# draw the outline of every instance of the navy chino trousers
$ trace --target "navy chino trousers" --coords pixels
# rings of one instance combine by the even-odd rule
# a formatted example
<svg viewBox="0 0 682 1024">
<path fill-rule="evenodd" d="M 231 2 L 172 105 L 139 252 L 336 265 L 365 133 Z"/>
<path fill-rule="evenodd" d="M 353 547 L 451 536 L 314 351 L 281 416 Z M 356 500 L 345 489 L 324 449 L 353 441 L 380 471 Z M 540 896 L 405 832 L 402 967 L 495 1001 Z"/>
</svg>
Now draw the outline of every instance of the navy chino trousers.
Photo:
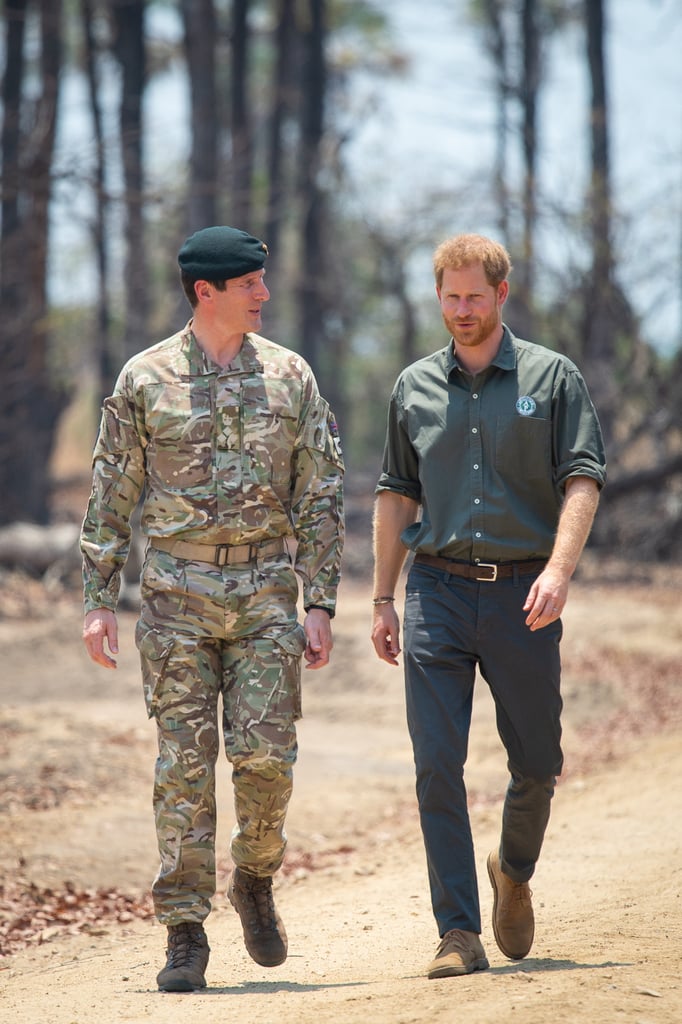
<svg viewBox="0 0 682 1024">
<path fill-rule="evenodd" d="M 535 576 L 520 572 L 511 578 L 491 582 L 466 580 L 443 570 L 413 563 L 407 579 L 404 621 L 404 653 L 407 719 L 414 755 L 420 819 L 425 845 L 432 906 L 441 936 L 455 928 L 481 933 L 481 920 L 475 860 L 464 779 L 476 668 L 487 683 L 494 699 L 498 732 L 507 753 L 510 780 L 503 809 L 500 855 L 504 872 L 516 881 L 526 881 L 532 876 L 545 834 L 556 777 L 561 771 L 560 620 L 532 633 L 526 624 L 523 606 Z"/>
</svg>

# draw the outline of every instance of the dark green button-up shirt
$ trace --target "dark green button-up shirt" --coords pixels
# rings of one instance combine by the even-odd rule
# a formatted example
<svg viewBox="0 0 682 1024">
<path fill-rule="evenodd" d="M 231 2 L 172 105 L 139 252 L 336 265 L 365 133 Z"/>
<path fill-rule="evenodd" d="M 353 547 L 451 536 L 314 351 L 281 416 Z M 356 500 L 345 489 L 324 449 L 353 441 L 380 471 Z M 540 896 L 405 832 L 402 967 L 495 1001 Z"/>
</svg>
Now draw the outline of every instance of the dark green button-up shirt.
<svg viewBox="0 0 682 1024">
<path fill-rule="evenodd" d="M 408 366 L 399 376 L 390 401 L 383 467 L 376 491 L 391 490 L 421 503 L 423 516 L 403 533 L 402 541 L 414 551 L 466 561 L 500 562 L 550 557 L 566 482 L 572 476 L 592 477 L 601 488 L 606 478 L 605 456 L 599 422 L 581 374 L 571 360 L 544 347 L 515 338 L 506 326 L 497 356 L 486 370 L 472 377 L 461 368 L 455 356 L 453 344 Z"/>
</svg>

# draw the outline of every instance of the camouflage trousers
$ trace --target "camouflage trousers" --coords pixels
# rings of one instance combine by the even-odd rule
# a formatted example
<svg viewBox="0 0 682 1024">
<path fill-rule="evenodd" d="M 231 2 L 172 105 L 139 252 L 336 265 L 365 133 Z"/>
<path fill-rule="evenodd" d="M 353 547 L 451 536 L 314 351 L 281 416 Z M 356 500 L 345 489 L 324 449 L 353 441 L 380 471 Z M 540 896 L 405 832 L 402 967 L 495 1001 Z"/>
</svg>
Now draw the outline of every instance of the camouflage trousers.
<svg viewBox="0 0 682 1024">
<path fill-rule="evenodd" d="M 166 553 L 150 549 L 142 573 L 142 609 L 136 632 L 148 715 L 156 720 L 158 745 L 153 797 L 160 865 L 152 890 L 156 914 L 163 924 L 203 920 L 210 911 L 216 885 L 216 810 L 215 775 L 221 724 L 226 756 L 231 764 L 236 820 L 231 839 L 231 856 L 236 865 L 259 877 L 273 874 L 282 864 L 286 842 L 284 822 L 292 787 L 292 772 L 298 751 L 295 724 L 301 713 L 300 678 L 305 636 L 297 617 L 298 584 L 287 554 L 270 555 L 243 566 L 219 567 L 179 560 Z"/>
</svg>

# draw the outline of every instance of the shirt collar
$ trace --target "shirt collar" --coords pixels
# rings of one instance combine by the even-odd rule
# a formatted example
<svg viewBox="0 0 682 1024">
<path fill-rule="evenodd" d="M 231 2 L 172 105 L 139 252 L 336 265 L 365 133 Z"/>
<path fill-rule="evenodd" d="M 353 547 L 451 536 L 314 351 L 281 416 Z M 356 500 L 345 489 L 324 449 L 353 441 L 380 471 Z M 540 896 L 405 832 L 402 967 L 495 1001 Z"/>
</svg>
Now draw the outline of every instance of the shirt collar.
<svg viewBox="0 0 682 1024">
<path fill-rule="evenodd" d="M 491 364 L 503 370 L 509 371 L 515 369 L 517 360 L 515 344 L 515 337 L 507 326 L 503 324 L 503 336 L 497 353 Z M 455 369 L 462 369 L 456 357 L 453 338 L 451 338 L 447 347 L 444 351 L 447 376 Z"/>
<path fill-rule="evenodd" d="M 516 366 L 517 360 L 517 356 L 514 336 L 507 326 L 503 324 L 503 337 L 497 354 L 491 365 L 498 367 L 504 370 L 513 370 Z"/>
<path fill-rule="evenodd" d="M 224 368 L 217 366 L 205 353 L 198 343 L 192 329 L 193 321 L 190 319 L 183 331 L 183 339 L 186 349 L 190 375 L 202 376 L 211 373 L 244 374 L 259 372 L 263 370 L 263 363 L 258 354 L 253 335 L 245 333 L 242 348 L 230 365 Z"/>
</svg>

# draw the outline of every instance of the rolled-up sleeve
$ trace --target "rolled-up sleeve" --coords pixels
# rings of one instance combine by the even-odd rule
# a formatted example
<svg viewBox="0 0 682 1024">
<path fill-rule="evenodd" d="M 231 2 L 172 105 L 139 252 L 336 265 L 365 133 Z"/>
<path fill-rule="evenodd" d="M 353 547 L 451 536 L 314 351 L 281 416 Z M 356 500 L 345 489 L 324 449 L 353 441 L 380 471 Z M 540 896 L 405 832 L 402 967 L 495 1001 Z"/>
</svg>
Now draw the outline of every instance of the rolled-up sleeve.
<svg viewBox="0 0 682 1024">
<path fill-rule="evenodd" d="M 403 397 L 403 381 L 400 377 L 391 396 L 388 409 L 386 434 L 381 473 L 375 491 L 389 490 L 419 502 L 421 501 L 421 486 L 419 474 L 419 459 L 408 433 Z"/>
<path fill-rule="evenodd" d="M 558 383 L 554 398 L 555 407 L 553 416 L 555 453 L 554 458 L 555 484 L 563 492 L 568 478 L 576 476 L 585 476 L 594 479 L 601 490 L 606 481 L 606 459 L 603 438 L 598 418 L 582 374 L 572 366 L 562 377 Z"/>
</svg>

